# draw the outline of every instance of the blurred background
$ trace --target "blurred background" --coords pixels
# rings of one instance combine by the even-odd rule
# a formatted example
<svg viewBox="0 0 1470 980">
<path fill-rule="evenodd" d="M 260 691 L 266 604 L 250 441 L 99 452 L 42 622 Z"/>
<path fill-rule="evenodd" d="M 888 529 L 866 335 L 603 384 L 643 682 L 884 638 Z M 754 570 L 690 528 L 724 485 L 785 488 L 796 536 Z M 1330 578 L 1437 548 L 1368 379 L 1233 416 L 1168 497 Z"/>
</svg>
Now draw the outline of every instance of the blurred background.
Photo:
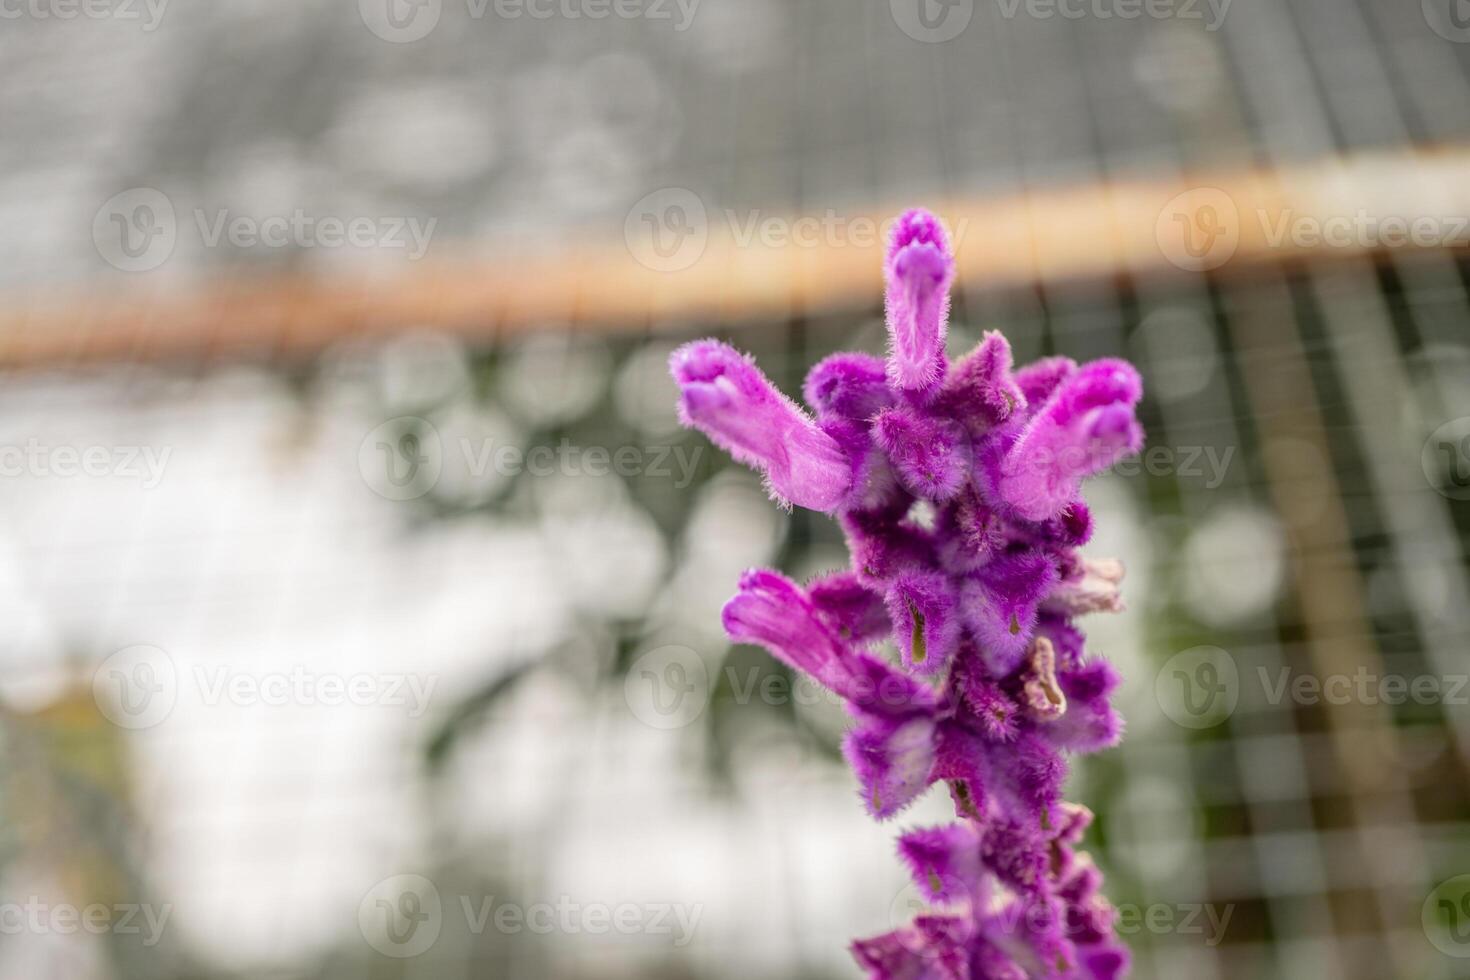
<svg viewBox="0 0 1470 980">
<path fill-rule="evenodd" d="M 0 0 L 0 978 L 855 978 L 845 943 L 904 923 L 919 905 L 892 853 L 897 828 L 946 819 L 949 803 L 933 792 L 894 825 L 871 823 L 836 752 L 842 711 L 758 650 L 726 644 L 717 617 L 742 568 L 769 562 L 799 577 L 843 565 L 841 537 L 825 517 L 777 511 L 752 475 L 675 422 L 665 357 L 683 339 L 717 334 L 752 352 L 787 392 L 831 349 L 881 350 L 882 223 L 906 206 L 927 205 L 947 218 L 960 251 L 950 350 L 1002 329 L 1022 360 L 1055 352 L 1133 357 L 1145 375 L 1148 452 L 1090 484 L 1099 530 L 1089 552 L 1125 560 L 1128 612 L 1084 625 L 1126 675 L 1124 745 L 1076 764 L 1068 794 L 1099 815 L 1088 839 L 1143 977 L 1470 977 L 1470 296 L 1470 5 L 1458 0 L 620 0 Z"/>
</svg>

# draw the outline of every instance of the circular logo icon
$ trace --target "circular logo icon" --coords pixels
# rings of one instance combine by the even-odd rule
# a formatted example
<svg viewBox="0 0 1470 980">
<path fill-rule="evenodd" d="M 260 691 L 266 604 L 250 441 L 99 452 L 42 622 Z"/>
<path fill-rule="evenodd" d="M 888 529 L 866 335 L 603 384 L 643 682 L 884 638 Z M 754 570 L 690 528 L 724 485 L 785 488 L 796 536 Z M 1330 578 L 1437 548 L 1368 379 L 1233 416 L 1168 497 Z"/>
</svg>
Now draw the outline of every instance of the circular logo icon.
<svg viewBox="0 0 1470 980">
<path fill-rule="evenodd" d="M 1447 498 L 1461 501 L 1470 500 L 1470 415 L 1448 421 L 1437 428 L 1424 443 L 1421 452 L 1421 466 L 1430 486 Z"/>
<path fill-rule="evenodd" d="M 891 14 L 898 27 L 908 36 L 917 41 L 929 43 L 938 43 L 950 40 L 960 35 L 970 23 L 974 10 L 974 0 L 889 0 Z"/>
<path fill-rule="evenodd" d="M 146 272 L 161 266 L 173 253 L 177 240 L 177 222 L 173 204 L 167 196 L 153 188 L 141 187 L 123 191 L 108 199 L 94 215 L 92 230 L 94 244 L 100 256 L 110 265 L 125 272 Z"/>
<path fill-rule="evenodd" d="M 967 940 L 973 932 L 973 917 L 962 912 L 968 907 L 968 892 L 963 883 L 954 877 L 935 875 L 931 871 L 931 880 L 923 887 L 912 880 L 896 895 L 890 907 L 890 927 L 894 930 L 903 930 L 921 915 L 954 915 L 950 933 L 957 940 Z M 933 946 L 919 937 L 910 937 L 906 932 L 900 932 L 901 939 L 913 954 L 930 955 L 935 951 Z"/>
<path fill-rule="evenodd" d="M 1157 218 L 1155 230 L 1156 240 L 1165 258 L 1176 267 L 1193 272 L 1213 270 L 1223 265 L 1235 254 L 1239 244 L 1240 226 L 1238 211 L 1230 196 L 1218 188 L 1200 187 L 1178 194 L 1166 204 Z"/>
<path fill-rule="evenodd" d="M 1436 949 L 1448 956 L 1456 958 L 1470 958 L 1470 874 L 1453 877 L 1439 884 L 1427 898 L 1421 910 L 1421 924 L 1426 936 Z"/>
<path fill-rule="evenodd" d="M 635 716 L 650 727 L 665 730 L 682 728 L 696 721 L 703 713 L 710 699 L 710 687 L 708 673 L 703 661 L 693 649 L 678 645 L 667 645 L 644 653 L 631 666 L 625 678 L 624 691 L 626 702 Z"/>
<path fill-rule="evenodd" d="M 679 187 L 659 189 L 641 198 L 629 211 L 625 220 L 625 241 L 633 257 L 643 266 L 657 272 L 675 272 L 688 269 L 702 257 L 708 242 L 708 221 L 704 203 L 693 191 Z"/>
<path fill-rule="evenodd" d="M 361 475 L 370 489 L 386 499 L 399 501 L 417 498 L 429 492 L 438 482 L 443 466 L 442 442 L 436 428 L 425 419 L 414 416 L 402 416 L 383 423 L 370 431 L 359 446 L 358 461 Z"/>
<path fill-rule="evenodd" d="M 361 933 L 371 947 L 384 955 L 396 958 L 415 957 L 427 951 L 437 941 L 443 924 L 442 903 L 437 889 L 429 879 L 417 874 L 400 874 L 380 881 L 366 893 L 359 904 L 358 923 Z"/>
<path fill-rule="evenodd" d="M 393 43 L 409 43 L 426 37 L 438 24 L 442 10 L 442 0 L 359 0 L 359 12 L 364 23 L 371 32 L 381 39 Z"/>
<path fill-rule="evenodd" d="M 1429 27 L 1440 37 L 1455 43 L 1465 43 L 1470 40 L 1470 0 L 1422 0 L 1421 5 L 1424 18 Z"/>
<path fill-rule="evenodd" d="M 1212 646 L 1199 646 L 1174 655 L 1162 667 L 1155 679 L 1155 697 L 1163 713 L 1178 725 L 1192 729 L 1210 728 L 1228 719 L 1238 704 L 1240 688 L 1238 672 L 1232 656 L 1225 650 Z"/>
<path fill-rule="evenodd" d="M 119 727 L 131 729 L 145 729 L 158 724 L 168 717 L 177 701 L 178 689 L 177 671 L 170 656 L 160 648 L 147 645 L 134 645 L 115 652 L 104 660 L 94 672 L 92 682 L 94 698 L 102 714 Z"/>
</svg>

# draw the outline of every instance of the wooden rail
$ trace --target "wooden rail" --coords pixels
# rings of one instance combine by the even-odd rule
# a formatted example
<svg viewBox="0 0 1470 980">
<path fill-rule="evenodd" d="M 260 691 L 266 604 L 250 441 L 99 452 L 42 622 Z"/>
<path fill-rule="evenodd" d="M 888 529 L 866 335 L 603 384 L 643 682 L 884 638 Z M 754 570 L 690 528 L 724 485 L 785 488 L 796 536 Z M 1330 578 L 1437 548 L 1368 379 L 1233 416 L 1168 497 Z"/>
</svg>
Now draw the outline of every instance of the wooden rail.
<svg viewBox="0 0 1470 980">
<path fill-rule="evenodd" d="M 802 242 L 775 236 L 744 238 L 748 226 L 714 211 L 706 214 L 704 247 L 653 268 L 639 261 L 635 227 L 633 248 L 622 234 L 580 235 L 578 247 L 533 254 L 477 249 L 475 257 L 425 258 L 385 275 L 380 268 L 332 275 L 234 273 L 184 285 L 155 271 L 75 286 L 67 290 L 0 297 L 0 365 L 70 365 L 96 361 L 306 356 L 338 340 L 426 326 L 481 342 L 550 324 L 576 324 L 601 330 L 648 330 L 691 321 L 733 323 L 756 318 L 871 308 L 879 296 L 881 243 L 867 231 L 913 202 L 909 200 L 839 217 L 836 232 L 814 232 L 821 216 L 778 218 L 777 231 L 802 231 Z M 1006 286 L 1130 275 L 1247 274 L 1254 267 L 1292 257 L 1360 256 L 1392 248 L 1465 247 L 1470 234 L 1462 224 L 1470 212 L 1470 147 L 1329 159 L 1286 170 L 1201 172 L 1182 179 L 1117 181 L 1098 185 L 1040 189 L 1019 195 L 929 202 L 955 230 L 961 281 L 973 286 Z"/>
</svg>

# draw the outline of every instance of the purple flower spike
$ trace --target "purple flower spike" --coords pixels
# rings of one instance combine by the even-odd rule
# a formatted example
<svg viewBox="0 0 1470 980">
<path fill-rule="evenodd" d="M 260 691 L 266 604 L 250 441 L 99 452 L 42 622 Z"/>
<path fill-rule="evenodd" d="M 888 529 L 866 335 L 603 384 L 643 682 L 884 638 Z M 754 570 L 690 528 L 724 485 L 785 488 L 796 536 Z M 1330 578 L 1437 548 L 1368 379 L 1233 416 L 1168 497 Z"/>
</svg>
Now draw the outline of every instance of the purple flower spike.
<svg viewBox="0 0 1470 980">
<path fill-rule="evenodd" d="M 882 412 L 875 421 L 874 438 L 890 459 L 903 486 L 917 496 L 936 501 L 948 500 L 963 488 L 971 467 L 970 441 L 961 427 L 947 420 L 923 416 L 907 408 L 894 408 Z"/>
<path fill-rule="evenodd" d="M 735 458 L 765 472 L 770 491 L 779 500 L 827 513 L 839 507 L 853 482 L 852 465 L 835 441 L 823 432 L 797 406 L 773 387 L 749 357 L 722 343 L 708 339 L 684 345 L 674 352 L 669 365 L 682 393 L 678 412 L 683 425 L 700 429 Z"/>
<path fill-rule="evenodd" d="M 1142 392 L 1138 373 L 1124 361 L 1109 359 L 1090 363 L 1059 385 L 1006 454 L 991 490 L 1025 520 L 1042 521 L 1059 514 L 1076 496 L 1083 478 L 1102 471 L 1142 447 L 1143 434 L 1133 412 Z"/>
<path fill-rule="evenodd" d="M 887 378 L 897 388 L 921 394 L 936 386 L 944 375 L 944 344 L 949 308 L 949 290 L 955 273 L 947 234 L 938 219 L 927 211 L 917 209 L 904 213 L 896 224 L 887 254 L 885 308 L 890 341 Z"/>
<path fill-rule="evenodd" d="M 802 390 L 817 422 L 777 392 L 748 359 L 724 344 L 705 340 L 682 347 L 671 360 L 684 424 L 699 427 L 738 458 L 764 471 L 773 495 L 835 514 L 849 546 L 851 569 L 822 576 L 803 588 L 773 570 L 748 571 L 722 614 L 731 640 L 761 644 L 782 662 L 810 675 L 842 699 L 853 722 L 842 747 L 866 811 L 879 820 L 893 817 L 939 781 L 955 805 L 956 823 L 904 833 L 898 847 L 923 895 L 941 908 L 887 934 L 853 943 L 852 954 L 871 980 L 1118 980 L 1128 971 L 1129 955 L 1113 931 L 1116 914 L 1100 893 L 1101 873 L 1078 845 L 1091 814 L 1061 800 L 1069 756 L 1113 746 L 1124 726 L 1111 701 L 1120 679 L 1110 663 L 1089 653 L 1077 616 L 1123 610 L 1121 562 L 1081 557 L 1095 520 L 1079 493 L 1082 481 L 1140 446 L 1138 373 L 1121 360 L 1077 364 L 1059 356 L 1014 369 L 1009 344 L 994 332 L 951 368 L 944 355 L 948 295 L 955 268 L 943 227 L 926 211 L 901 216 L 886 257 L 889 357 L 836 353 L 813 367 Z M 866 648 L 891 635 L 899 652 L 896 664 Z"/>
</svg>

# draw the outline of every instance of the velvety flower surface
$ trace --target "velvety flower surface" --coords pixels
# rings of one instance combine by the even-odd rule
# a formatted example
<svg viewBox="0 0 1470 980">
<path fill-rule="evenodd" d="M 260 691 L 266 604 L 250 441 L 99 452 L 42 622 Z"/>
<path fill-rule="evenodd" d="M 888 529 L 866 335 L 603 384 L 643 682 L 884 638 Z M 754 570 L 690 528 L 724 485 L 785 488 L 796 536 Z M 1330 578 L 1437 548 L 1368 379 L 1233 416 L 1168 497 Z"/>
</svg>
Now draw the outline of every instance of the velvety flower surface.
<svg viewBox="0 0 1470 980">
<path fill-rule="evenodd" d="M 848 540 L 852 566 L 801 585 L 770 569 L 746 572 L 722 616 L 731 640 L 758 644 L 842 697 L 854 721 L 842 745 L 866 809 L 878 820 L 893 817 L 935 783 L 944 783 L 956 807 L 956 823 L 901 834 L 898 850 L 932 909 L 897 931 L 853 943 L 853 956 L 874 980 L 967 980 L 1048 977 L 1112 979 L 1127 973 L 1128 951 L 1115 937 L 1113 911 L 1100 893 L 1101 874 L 1077 845 L 1092 815 L 1060 798 L 1069 756 L 1112 746 L 1123 726 L 1109 699 L 1120 678 L 1109 663 L 1090 651 L 1074 617 L 1121 610 L 1121 563 L 1080 556 L 1093 531 L 1092 515 L 1079 496 L 1082 481 L 1142 448 L 1143 434 L 1134 412 L 1143 392 L 1137 372 L 1123 360 L 1105 359 L 1083 365 L 1055 356 L 1016 369 L 1006 338 L 993 332 L 952 365 L 944 352 L 954 262 L 947 233 L 934 215 L 916 209 L 898 218 L 885 259 L 889 354 L 838 353 L 816 364 L 802 387 L 811 415 L 776 390 L 747 356 L 714 339 L 689 343 L 672 354 L 671 369 L 680 389 L 679 418 L 763 474 L 773 498 L 834 515 Z M 897 651 L 897 664 L 871 650 L 887 636 Z"/>
</svg>

